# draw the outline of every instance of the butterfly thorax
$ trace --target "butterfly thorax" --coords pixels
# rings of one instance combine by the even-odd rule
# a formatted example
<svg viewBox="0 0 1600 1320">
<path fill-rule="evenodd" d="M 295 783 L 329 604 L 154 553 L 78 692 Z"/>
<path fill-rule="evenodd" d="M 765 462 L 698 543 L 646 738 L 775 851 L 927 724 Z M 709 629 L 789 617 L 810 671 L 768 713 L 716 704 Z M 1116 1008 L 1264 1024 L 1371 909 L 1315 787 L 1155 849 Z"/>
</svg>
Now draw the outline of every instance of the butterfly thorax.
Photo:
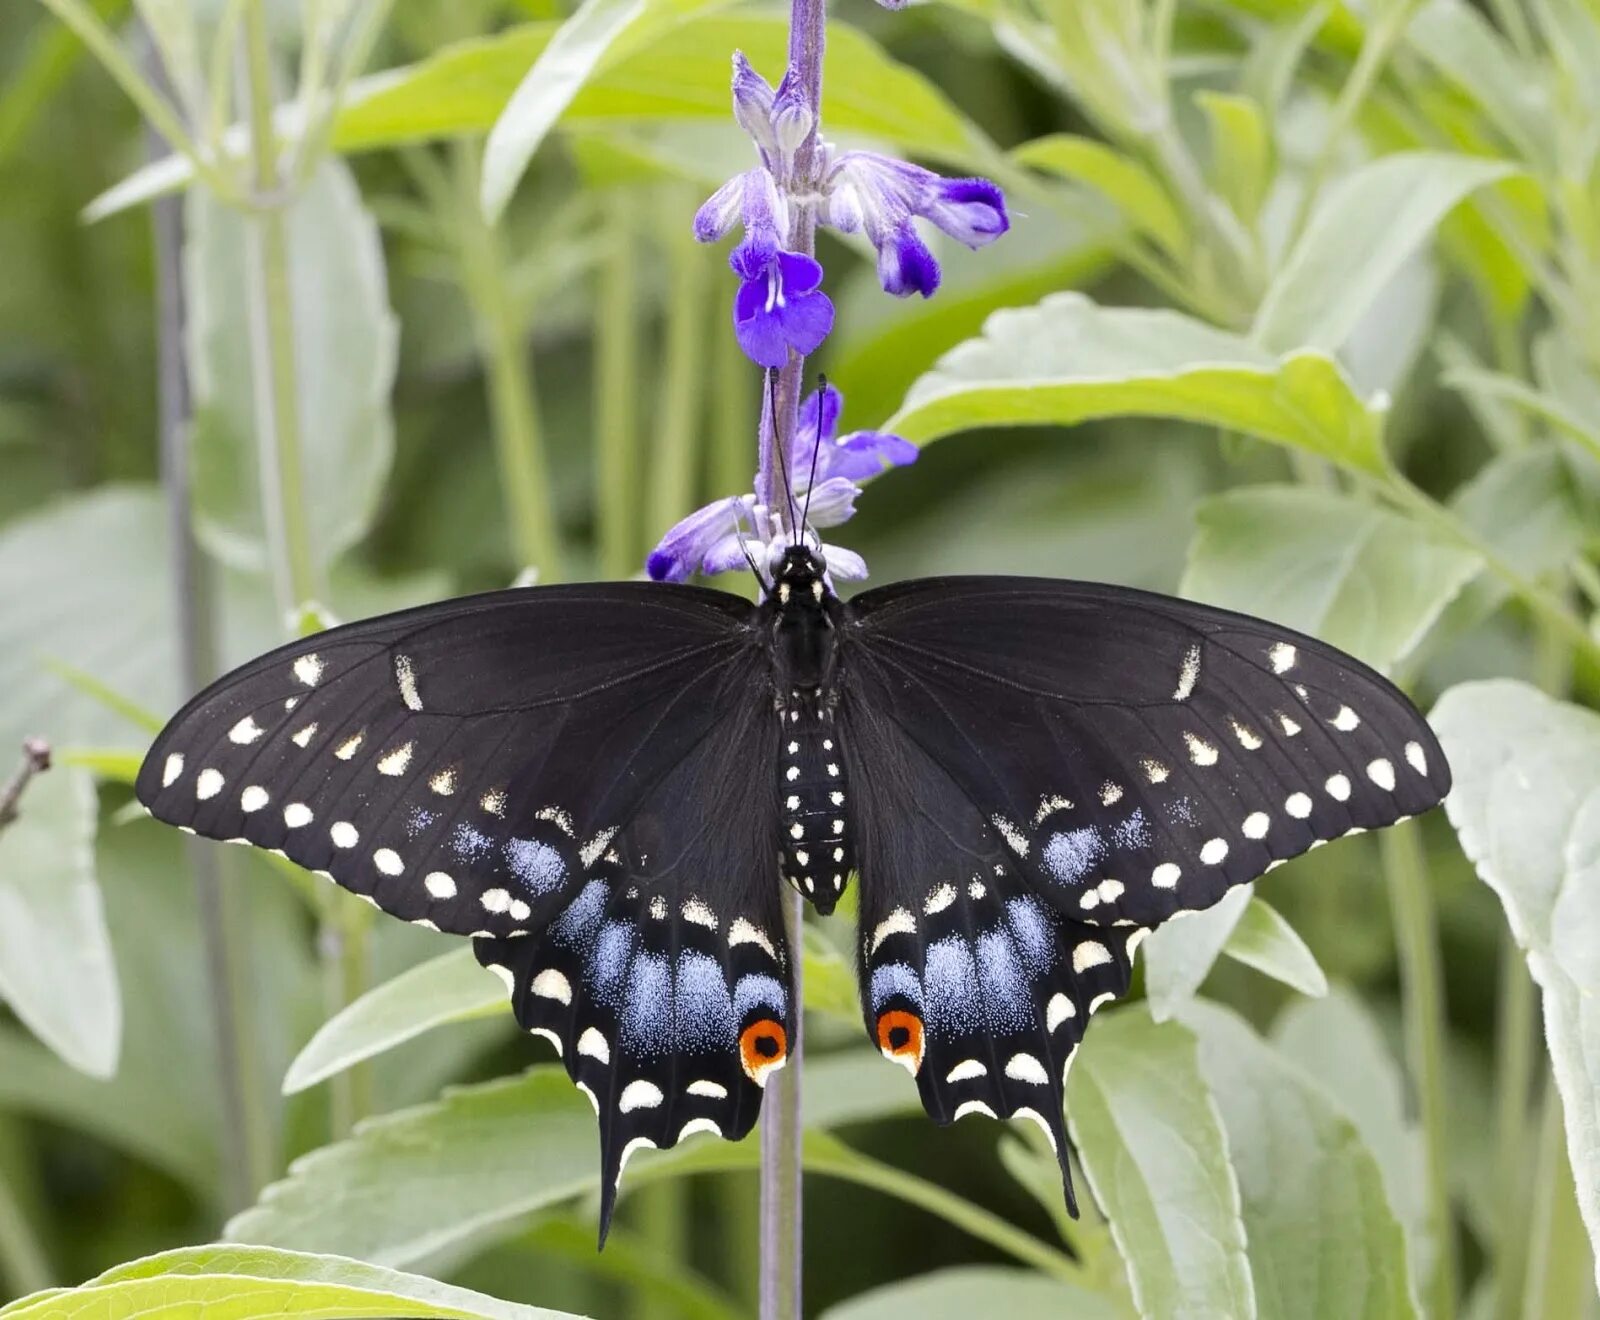
<svg viewBox="0 0 1600 1320">
<path fill-rule="evenodd" d="M 785 878 L 825 913 L 832 911 L 855 864 L 845 808 L 848 790 L 836 716 L 838 693 L 836 637 L 840 603 L 826 584 L 824 563 L 807 547 L 791 547 L 780 562 L 766 604 L 772 626 L 775 709 L 781 727 L 777 776 L 782 832 L 781 870 Z"/>
</svg>

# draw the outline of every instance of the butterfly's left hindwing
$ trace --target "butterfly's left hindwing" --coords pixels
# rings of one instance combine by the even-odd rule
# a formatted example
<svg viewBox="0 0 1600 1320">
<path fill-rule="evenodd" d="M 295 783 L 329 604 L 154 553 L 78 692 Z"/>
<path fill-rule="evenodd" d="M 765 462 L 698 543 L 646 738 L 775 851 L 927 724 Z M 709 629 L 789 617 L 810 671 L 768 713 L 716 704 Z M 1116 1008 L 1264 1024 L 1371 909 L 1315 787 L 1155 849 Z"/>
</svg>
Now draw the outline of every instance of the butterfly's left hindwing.
<svg viewBox="0 0 1600 1320">
<path fill-rule="evenodd" d="M 771 765 L 778 743 L 770 692 L 723 693 L 721 722 L 649 793 L 602 853 L 591 859 L 570 902 L 541 936 L 475 942 L 479 960 L 506 978 L 519 1023 L 556 1043 L 569 1074 L 593 1103 L 599 1117 L 602 1155 L 602 1241 L 609 1221 L 624 1163 L 639 1148 L 666 1148 L 699 1131 L 737 1140 L 753 1127 L 768 1076 L 786 1062 L 793 1029 L 791 971 L 777 883 L 778 811 L 770 780 L 747 772 L 750 764 Z"/>
</svg>

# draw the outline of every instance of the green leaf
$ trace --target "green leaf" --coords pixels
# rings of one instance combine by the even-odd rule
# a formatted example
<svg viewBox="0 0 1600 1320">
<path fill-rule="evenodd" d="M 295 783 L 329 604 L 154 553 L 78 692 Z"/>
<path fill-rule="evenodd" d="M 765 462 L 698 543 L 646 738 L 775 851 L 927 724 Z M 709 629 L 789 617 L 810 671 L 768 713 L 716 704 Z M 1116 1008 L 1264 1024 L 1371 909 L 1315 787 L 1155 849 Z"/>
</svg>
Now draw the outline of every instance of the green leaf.
<svg viewBox="0 0 1600 1320">
<path fill-rule="evenodd" d="M 1097 1201 L 1109 1219 L 1141 1317 L 1147 1319 L 1220 1314 L 1246 1320 L 1257 1314 L 1239 1195 L 1219 1114 L 1206 1093 L 1192 1033 L 1175 1023 L 1159 1024 L 1135 1008 L 1108 1015 L 1086 1041 L 1071 1076 L 1067 1108 L 1075 1141 Z"/>
<path fill-rule="evenodd" d="M 1436 1247 L 1429 1239 L 1426 1193 L 1425 1152 L 1420 1129 L 1406 1118 L 1405 1082 L 1399 1066 L 1379 1028 L 1360 999 L 1344 987 L 1336 987 L 1324 999 L 1292 1001 L 1275 1023 L 1271 1037 L 1278 1049 L 1316 1079 L 1356 1125 L 1381 1170 L 1391 1206 L 1407 1232 L 1414 1280 L 1428 1279 Z"/>
<path fill-rule="evenodd" d="M 1253 898 L 1254 886 L 1248 883 L 1229 890 L 1212 908 L 1190 913 L 1156 927 L 1141 946 L 1146 968 L 1146 991 L 1152 1015 L 1157 1022 L 1164 1022 L 1176 1015 L 1196 995 Z"/>
<path fill-rule="evenodd" d="M 1183 595 L 1215 605 L 1244 610 L 1319 637 L 1354 654 L 1380 670 L 1390 670 L 1412 653 L 1447 606 L 1480 571 L 1482 561 L 1472 552 L 1433 540 L 1408 520 L 1349 497 L 1305 488 L 1260 487 L 1228 493 L 1205 501 L 1196 512 L 1198 528 L 1181 588 Z"/>
<path fill-rule="evenodd" d="M 485 216 L 492 223 L 498 220 L 541 143 L 615 42 L 647 12 L 647 0 L 583 0 L 575 12 L 557 30 L 516 89 L 489 133 L 484 153 L 480 200 Z"/>
<path fill-rule="evenodd" d="M 21 1299 L 0 1310 L 5 1320 L 87 1320 L 114 1315 L 123 1320 L 189 1315 L 231 1320 L 271 1320 L 291 1314 L 299 1320 L 343 1320 L 397 1314 L 431 1320 L 575 1320 L 569 1313 L 510 1303 L 464 1289 L 348 1259 L 251 1247 L 216 1245 L 181 1249 L 119 1266 L 79 1287 Z"/>
<path fill-rule="evenodd" d="M 595 1115 L 558 1066 L 541 1066 L 519 1077 L 447 1091 L 441 1101 L 370 1120 L 350 1139 L 296 1161 L 287 1178 L 226 1226 L 227 1237 L 295 1248 L 312 1245 L 390 1266 L 415 1261 L 598 1187 L 599 1169 Z M 917 1095 L 907 1078 L 872 1052 L 807 1058 L 803 1109 L 809 1126 L 827 1127 L 917 1110 Z M 702 1167 L 754 1167 L 758 1144 L 690 1141 L 663 1152 L 644 1151 L 630 1162 L 627 1189 L 645 1177 Z"/>
<path fill-rule="evenodd" d="M 1452 499 L 1453 509 L 1517 571 L 1533 579 L 1562 569 L 1581 550 L 1591 527 L 1580 487 L 1564 454 L 1553 444 L 1536 444 L 1497 457 L 1487 464 Z M 1506 589 L 1497 582 L 1492 585 L 1503 595 Z"/>
<path fill-rule="evenodd" d="M 121 1000 L 94 862 L 97 799 L 91 779 L 80 771 L 59 769 L 38 775 L 24 792 L 15 821 L 0 827 L 0 995 L 22 1022 L 67 1063 L 90 1076 L 103 1078 L 115 1073 L 121 1040 Z"/>
<path fill-rule="evenodd" d="M 1120 1320 L 1123 1311 L 1110 1299 L 1070 1284 L 1016 1269 L 987 1266 L 968 1266 L 940 1270 L 876 1288 L 824 1311 L 822 1320 L 969 1320 L 976 1316 L 1005 1316 L 1007 1320 L 1058 1320 L 1065 1315 L 1077 1320 Z"/>
<path fill-rule="evenodd" d="M 1239 1186 L 1259 1316 L 1266 1320 L 1301 1320 L 1305 1317 L 1363 1317 L 1386 1320 L 1419 1315 L 1409 1285 L 1405 1237 L 1387 1201 L 1381 1171 L 1354 1123 L 1337 1109 L 1319 1086 L 1259 1038 L 1244 1021 L 1225 1009 L 1196 1001 L 1185 1010 L 1182 1020 L 1198 1038 L 1200 1067 L 1221 1114 Z"/>
<path fill-rule="evenodd" d="M 829 379 L 846 395 L 845 426 L 852 430 L 878 424 L 895 410 L 914 381 L 943 353 L 980 332 L 987 317 L 1000 308 L 1030 306 L 1054 291 L 1086 284 L 1108 269 L 1112 263 L 1110 233 L 1105 227 L 1053 215 L 1048 218 L 1017 216 L 1005 241 L 975 252 L 953 243 L 938 253 L 943 273 L 937 298 L 894 300 L 883 295 L 875 267 L 866 263 L 848 273 L 841 291 L 835 293 L 837 327 L 828 344 Z"/>
<path fill-rule="evenodd" d="M 1171 255 L 1181 260 L 1189 250 L 1188 232 L 1182 215 L 1157 178 L 1140 162 L 1099 141 L 1071 134 L 1054 134 L 1025 143 L 1013 150 L 1012 157 L 1018 165 L 1038 169 L 1089 187 L 1103 194 L 1135 229 L 1153 239 Z"/>
<path fill-rule="evenodd" d="M 335 147 L 344 152 L 358 152 L 486 132 L 493 126 L 530 67 L 539 59 L 560 25 L 551 23 L 522 26 L 497 35 L 446 46 L 423 61 L 356 81 L 336 120 Z M 700 14 L 670 29 L 601 69 L 572 98 L 558 124 L 575 129 L 676 120 L 726 124 L 730 115 L 728 51 L 742 49 L 758 69 L 782 70 L 787 58 L 787 20 L 776 16 Z M 980 170 L 993 163 L 997 150 L 929 79 L 891 58 L 860 30 L 834 19 L 829 25 L 823 119 L 832 133 L 875 140 L 912 153 Z M 138 170 L 90 204 L 85 217 L 98 220 L 187 185 L 193 172 L 182 157 L 169 157 Z M 247 141 L 241 130 L 231 131 L 228 145 L 241 154 Z M 286 114 L 281 127 L 291 129 L 294 117 Z"/>
<path fill-rule="evenodd" d="M 1111 416 L 1160 416 L 1214 425 L 1291 446 L 1375 476 L 1387 471 L 1381 443 L 1382 414 L 1362 404 L 1337 362 L 1325 354 L 1308 350 L 1277 358 L 1245 340 L 1176 312 L 1102 308 L 1078 293 L 1051 295 L 1033 308 L 998 312 L 987 321 L 982 336 L 956 347 L 913 385 L 903 406 L 885 427 L 919 443 L 975 427 L 1074 423 Z"/>
<path fill-rule="evenodd" d="M 1258 897 L 1249 904 L 1228 938 L 1223 953 L 1311 997 L 1319 998 L 1328 994 L 1328 982 L 1314 956 L 1294 928 L 1275 909 Z"/>
<path fill-rule="evenodd" d="M 1584 1221 L 1600 1255 L 1600 1009 L 1593 991 L 1600 982 L 1600 716 L 1571 704 L 1554 700 L 1523 683 L 1499 680 L 1458 685 L 1445 693 L 1430 716 L 1454 772 L 1455 786 L 1445 805 L 1461 843 L 1480 876 L 1499 896 L 1512 932 L 1542 993 L 1545 1033 L 1562 1102 L 1568 1147 Z"/>
<path fill-rule="evenodd" d="M 388 403 L 396 372 L 398 331 L 389 303 L 381 239 L 346 165 L 326 161 L 286 213 L 303 472 L 303 499 L 315 560 L 324 568 L 370 529 L 393 458 L 393 426 Z M 249 262 L 253 245 L 249 220 L 197 189 L 189 197 L 186 260 L 191 315 L 187 350 L 195 394 L 194 490 L 199 531 L 212 551 L 236 566 L 259 569 L 267 563 L 267 532 L 263 518 L 254 352 L 247 308 L 257 295 Z"/>
<path fill-rule="evenodd" d="M 191 113 L 198 113 L 202 106 L 203 84 L 198 41 L 192 0 L 135 0 L 135 8 L 158 49 L 166 75 Z"/>
<path fill-rule="evenodd" d="M 1259 213 L 1271 181 L 1272 145 L 1266 118 L 1260 106 L 1249 96 L 1211 91 L 1201 91 L 1195 95 L 1195 103 L 1206 115 L 1210 133 L 1214 185 L 1240 219 L 1248 224 L 1253 223 Z"/>
<path fill-rule="evenodd" d="M 1512 167 L 1500 162 L 1444 153 L 1397 153 L 1376 160 L 1339 181 L 1319 204 L 1307 228 L 1269 288 L 1255 322 L 1253 337 L 1267 348 L 1284 352 L 1302 346 L 1337 350 L 1403 263 L 1426 243 L 1444 218 L 1473 191 L 1513 174 Z"/>
<path fill-rule="evenodd" d="M 504 985 L 481 966 L 468 946 L 417 965 L 361 996 L 323 1024 L 294 1060 L 282 1082 L 283 1094 L 294 1094 L 440 1025 L 508 1014 Z"/>
</svg>

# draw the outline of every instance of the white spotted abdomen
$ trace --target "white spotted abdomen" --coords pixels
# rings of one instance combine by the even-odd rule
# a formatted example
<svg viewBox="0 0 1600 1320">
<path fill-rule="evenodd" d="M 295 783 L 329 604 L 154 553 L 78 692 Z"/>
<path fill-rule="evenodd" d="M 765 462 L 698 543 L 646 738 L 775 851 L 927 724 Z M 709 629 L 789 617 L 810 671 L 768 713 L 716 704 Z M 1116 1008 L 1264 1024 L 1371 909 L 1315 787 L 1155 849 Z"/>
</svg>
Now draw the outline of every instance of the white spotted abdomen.
<svg viewBox="0 0 1600 1320">
<path fill-rule="evenodd" d="M 825 914 L 832 911 L 847 882 L 854 865 L 847 810 L 848 788 L 836 723 L 818 700 L 802 692 L 778 713 L 782 723 L 778 774 L 782 829 L 782 869 L 784 877 Z"/>
</svg>

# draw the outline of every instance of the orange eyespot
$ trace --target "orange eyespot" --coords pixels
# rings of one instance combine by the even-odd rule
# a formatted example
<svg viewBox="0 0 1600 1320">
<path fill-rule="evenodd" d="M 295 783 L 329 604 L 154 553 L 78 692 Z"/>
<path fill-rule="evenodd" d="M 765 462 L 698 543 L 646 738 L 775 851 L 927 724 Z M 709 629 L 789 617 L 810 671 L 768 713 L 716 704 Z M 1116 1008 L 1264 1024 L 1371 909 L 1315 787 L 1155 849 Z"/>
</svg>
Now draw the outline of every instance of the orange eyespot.
<svg viewBox="0 0 1600 1320">
<path fill-rule="evenodd" d="M 765 1086 L 768 1075 L 773 1071 L 784 1066 L 787 1061 L 787 1038 L 783 1026 L 774 1019 L 762 1019 L 747 1027 L 740 1036 L 740 1053 L 743 1070 L 757 1086 Z"/>
<path fill-rule="evenodd" d="M 879 1015 L 876 1031 L 879 1048 L 886 1058 L 903 1066 L 914 1076 L 918 1073 L 923 1059 L 924 1045 L 923 1022 L 913 1013 L 900 1010 L 891 1010 Z"/>
</svg>

